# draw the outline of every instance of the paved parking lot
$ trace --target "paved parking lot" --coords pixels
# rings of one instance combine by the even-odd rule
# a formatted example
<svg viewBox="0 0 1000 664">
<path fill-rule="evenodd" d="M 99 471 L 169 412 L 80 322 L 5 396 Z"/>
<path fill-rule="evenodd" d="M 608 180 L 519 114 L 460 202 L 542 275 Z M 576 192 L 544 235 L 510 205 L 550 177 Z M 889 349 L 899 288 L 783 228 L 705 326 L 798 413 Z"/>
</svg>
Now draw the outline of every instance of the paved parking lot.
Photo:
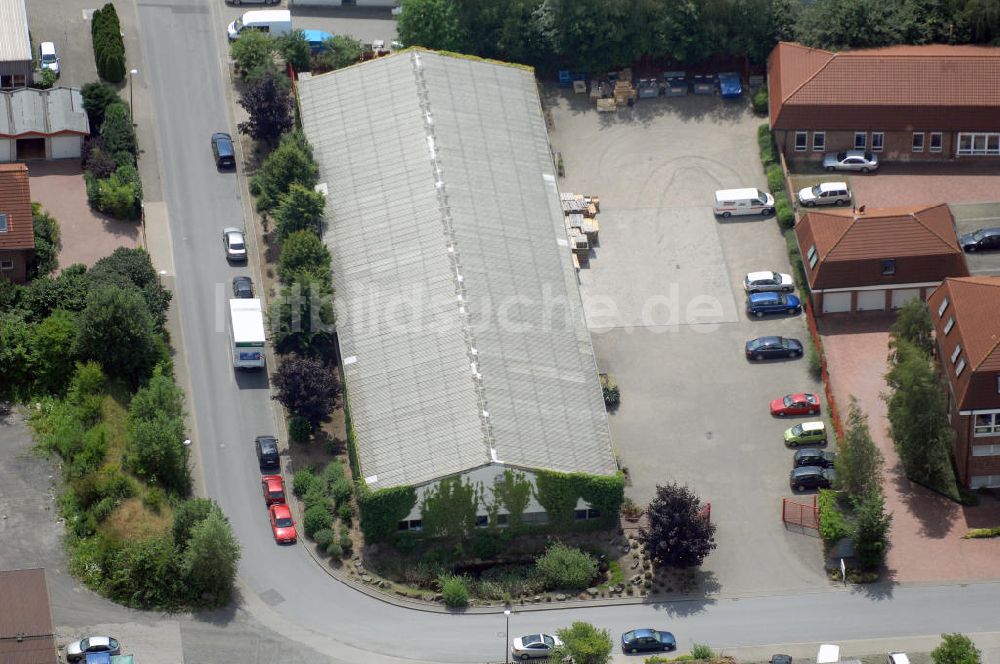
<svg viewBox="0 0 1000 664">
<path fill-rule="evenodd" d="M 1000 200 L 1000 164 L 988 162 L 973 162 L 951 161 L 939 164 L 903 164 L 887 163 L 881 166 L 877 174 L 847 176 L 857 202 L 871 207 L 886 207 L 945 202 L 952 203 L 970 203 L 993 202 Z"/>
<path fill-rule="evenodd" d="M 951 210 L 954 217 L 957 231 L 959 235 L 972 232 L 981 228 L 1000 227 L 1000 202 L 994 203 L 954 204 L 950 205 Z M 966 253 L 967 264 L 971 274 L 976 275 L 1000 275 L 1000 252 Z M 992 193 L 995 198 L 1000 199 L 1000 184 Z"/>
<path fill-rule="evenodd" d="M 599 115 L 583 97 L 546 90 L 554 124 L 552 143 L 563 156 L 566 172 L 561 190 L 601 196 L 600 243 L 579 279 L 600 370 L 614 375 L 622 391 L 622 405 L 610 419 L 613 439 L 633 482 L 627 493 L 641 504 L 649 501 L 657 483 L 682 482 L 711 504 L 719 547 L 705 562 L 706 588 L 726 595 L 826 587 L 819 538 L 785 529 L 780 518 L 781 498 L 793 496 L 787 482 L 792 453 L 783 447 L 781 433 L 794 422 L 770 417 L 767 401 L 789 391 L 821 389 L 808 375 L 804 360 L 751 365 L 742 356 L 745 340 L 765 333 L 807 338 L 802 316 L 754 320 L 746 317 L 741 282 L 744 273 L 762 268 L 790 272 L 783 239 L 773 219 L 715 220 L 710 207 L 714 189 L 765 185 L 755 142 L 757 120 L 741 105 L 724 104 L 716 98 L 641 100 L 635 110 Z"/>
</svg>

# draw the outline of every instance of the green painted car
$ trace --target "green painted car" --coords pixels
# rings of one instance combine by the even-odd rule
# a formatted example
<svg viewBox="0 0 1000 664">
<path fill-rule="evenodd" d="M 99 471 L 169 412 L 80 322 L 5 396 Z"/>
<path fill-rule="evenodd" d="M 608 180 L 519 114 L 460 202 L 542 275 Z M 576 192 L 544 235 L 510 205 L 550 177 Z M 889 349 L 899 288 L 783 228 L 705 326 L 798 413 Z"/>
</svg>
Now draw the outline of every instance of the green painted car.
<svg viewBox="0 0 1000 664">
<path fill-rule="evenodd" d="M 814 421 L 801 423 L 787 429 L 784 433 L 784 439 L 787 446 L 797 447 L 803 445 L 809 445 L 826 444 L 827 436 L 826 427 L 824 421 Z"/>
</svg>

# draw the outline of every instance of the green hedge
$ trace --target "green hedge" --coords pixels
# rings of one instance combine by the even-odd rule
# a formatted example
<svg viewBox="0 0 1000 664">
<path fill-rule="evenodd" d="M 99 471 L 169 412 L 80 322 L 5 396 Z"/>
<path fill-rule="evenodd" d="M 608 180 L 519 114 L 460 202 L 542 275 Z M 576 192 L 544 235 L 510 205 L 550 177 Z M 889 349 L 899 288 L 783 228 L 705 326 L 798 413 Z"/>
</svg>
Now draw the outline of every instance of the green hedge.
<svg viewBox="0 0 1000 664">
<path fill-rule="evenodd" d="M 775 214 L 781 230 L 788 230 L 793 228 L 795 223 L 795 216 L 787 193 L 783 191 L 778 191 L 774 193 L 775 203 Z"/>
<path fill-rule="evenodd" d="M 364 484 L 362 479 L 355 484 L 359 487 L 358 497 L 361 529 L 367 541 L 372 542 L 386 540 L 397 532 L 397 524 L 405 518 L 416 504 L 417 498 L 415 489 L 410 486 L 404 486 L 370 490 Z"/>
<path fill-rule="evenodd" d="M 95 11 L 92 20 L 92 38 L 95 61 L 100 78 L 112 83 L 118 83 L 124 79 L 126 70 L 125 63 L 125 50 L 121 32 L 121 25 L 115 8 L 112 3 L 108 3 L 103 7 Z"/>
<path fill-rule="evenodd" d="M 769 188 L 772 194 L 777 194 L 777 193 L 785 190 L 785 180 L 783 171 L 779 163 L 775 163 L 766 167 L 766 172 Z"/>
<path fill-rule="evenodd" d="M 600 523 L 607 525 L 617 520 L 620 508 L 624 500 L 624 477 L 621 472 L 608 476 L 599 476 L 582 473 L 574 473 L 570 474 L 539 470 L 535 472 L 536 497 L 547 513 L 551 524 L 564 527 L 572 525 L 575 521 L 575 509 L 578 499 L 582 499 L 601 512 Z"/>
<path fill-rule="evenodd" d="M 777 164 L 780 160 L 774 143 L 768 123 L 764 123 L 758 126 L 758 143 L 761 161 L 765 169 L 772 164 Z"/>
<path fill-rule="evenodd" d="M 820 490 L 818 499 L 819 517 L 819 531 L 826 547 L 830 548 L 841 539 L 850 535 L 850 527 L 839 507 L 837 492 L 830 490 Z"/>
<path fill-rule="evenodd" d="M 754 112 L 760 115 L 766 115 L 768 111 L 769 101 L 768 91 L 767 87 L 763 87 L 752 97 L 752 107 Z"/>
</svg>

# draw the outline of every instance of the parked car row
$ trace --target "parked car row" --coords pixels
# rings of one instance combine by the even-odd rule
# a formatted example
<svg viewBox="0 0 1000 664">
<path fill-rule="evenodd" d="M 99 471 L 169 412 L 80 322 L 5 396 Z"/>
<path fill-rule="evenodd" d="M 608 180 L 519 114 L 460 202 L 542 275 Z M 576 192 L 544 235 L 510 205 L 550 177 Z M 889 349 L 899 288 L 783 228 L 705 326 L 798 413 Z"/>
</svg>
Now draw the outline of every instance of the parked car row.
<svg viewBox="0 0 1000 664">
<path fill-rule="evenodd" d="M 676 639 L 671 632 L 647 628 L 631 630 L 623 633 L 620 640 L 622 651 L 627 654 L 637 652 L 662 651 L 672 651 L 677 649 Z M 555 647 L 562 645 L 562 641 L 557 636 L 541 633 L 535 633 L 514 638 L 511 650 L 512 658 L 524 661 L 537 658 L 548 658 Z"/>
<path fill-rule="evenodd" d="M 277 439 L 273 436 L 264 435 L 255 437 L 255 450 L 260 468 L 264 473 L 278 468 L 279 474 L 266 474 L 261 477 L 261 484 L 265 505 L 268 511 L 270 525 L 275 542 L 281 544 L 293 544 L 297 542 L 297 532 L 290 508 L 287 503 L 285 485 L 280 470 L 280 458 Z"/>
</svg>

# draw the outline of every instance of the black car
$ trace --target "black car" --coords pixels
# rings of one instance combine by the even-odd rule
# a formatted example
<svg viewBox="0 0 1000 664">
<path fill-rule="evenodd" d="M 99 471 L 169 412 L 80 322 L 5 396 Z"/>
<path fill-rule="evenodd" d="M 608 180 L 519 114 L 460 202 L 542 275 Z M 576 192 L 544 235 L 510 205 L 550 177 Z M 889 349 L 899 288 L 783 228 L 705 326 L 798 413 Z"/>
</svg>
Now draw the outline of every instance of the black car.
<svg viewBox="0 0 1000 664">
<path fill-rule="evenodd" d="M 822 450 L 815 448 L 803 448 L 796 451 L 793 457 L 793 467 L 814 466 L 825 468 L 833 468 L 835 463 L 836 453 Z"/>
<path fill-rule="evenodd" d="M 790 486 L 796 491 L 804 491 L 808 489 L 831 488 L 835 478 L 835 471 L 831 468 L 822 468 L 818 466 L 802 466 L 792 470 L 790 474 Z"/>
<path fill-rule="evenodd" d="M 780 358 L 796 358 L 801 356 L 803 352 L 803 345 L 798 339 L 775 336 L 765 336 L 746 341 L 745 352 L 748 359 L 757 360 Z"/>
<path fill-rule="evenodd" d="M 770 657 L 769 664 L 792 664 L 793 660 L 792 657 L 786 654 L 775 654 Z"/>
<path fill-rule="evenodd" d="M 276 438 L 272 436 L 258 436 L 255 440 L 256 451 L 260 467 L 267 468 L 279 467 L 280 463 L 278 446 Z"/>
<path fill-rule="evenodd" d="M 676 641 L 672 633 L 648 628 L 633 630 L 623 633 L 621 640 L 623 653 L 627 653 L 643 651 L 670 651 L 676 649 Z"/>
<path fill-rule="evenodd" d="M 232 283 L 233 297 L 244 299 L 254 297 L 252 280 L 246 276 L 238 276 L 233 279 Z"/>
<path fill-rule="evenodd" d="M 972 233 L 963 235 L 959 237 L 959 241 L 964 251 L 971 253 L 978 251 L 984 251 L 1000 249 L 1000 228 L 985 228 L 977 230 Z"/>
<path fill-rule="evenodd" d="M 221 169 L 232 169 L 236 167 L 235 152 L 231 136 L 226 133 L 216 133 L 212 135 L 211 141 L 212 151 L 217 167 Z"/>
</svg>

